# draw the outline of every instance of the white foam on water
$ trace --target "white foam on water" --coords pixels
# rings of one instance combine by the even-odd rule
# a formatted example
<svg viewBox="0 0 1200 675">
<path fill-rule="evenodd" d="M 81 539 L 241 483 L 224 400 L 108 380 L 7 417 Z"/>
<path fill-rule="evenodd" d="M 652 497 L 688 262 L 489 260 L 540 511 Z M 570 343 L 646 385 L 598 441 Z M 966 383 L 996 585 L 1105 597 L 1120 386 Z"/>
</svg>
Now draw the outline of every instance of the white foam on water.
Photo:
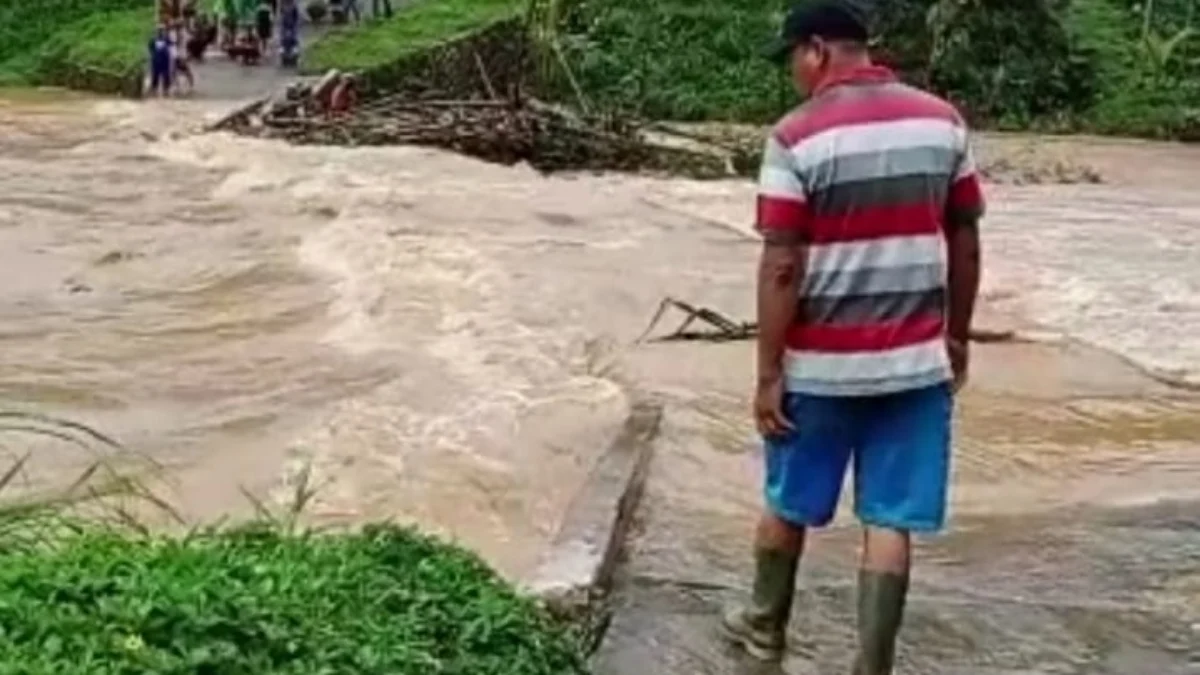
<svg viewBox="0 0 1200 675">
<path fill-rule="evenodd" d="M 387 369 L 389 380 L 323 410 L 294 435 L 295 463 L 311 463 L 322 489 L 316 509 L 375 517 L 398 515 L 463 539 L 511 572 L 533 565 L 569 501 L 629 409 L 626 394 L 592 363 L 596 335 L 620 341 L 637 334 L 663 295 L 674 295 L 750 319 L 753 299 L 753 185 L 744 181 L 706 183 L 605 176 L 544 179 L 526 168 L 503 168 L 427 149 L 295 147 L 222 135 L 167 136 L 145 144 L 156 158 L 221 174 L 211 199 L 306 220 L 294 243 L 297 262 L 328 282 L 333 297 L 321 326 L 322 344 Z M 984 297 L 1014 307 L 1042 327 L 1103 345 L 1155 368 L 1192 368 L 1200 363 L 1200 345 L 1192 336 L 1200 314 L 1194 253 L 1200 240 L 1194 220 L 1197 204 L 1178 194 L 1162 197 L 1127 188 L 995 188 L 985 230 L 987 263 Z"/>
<path fill-rule="evenodd" d="M 992 211 L 984 225 L 988 276 L 1000 277 L 998 283 L 1038 324 L 1121 354 L 1161 377 L 1200 385 L 1200 270 L 1195 253 L 1200 250 L 1200 213 L 1193 195 L 1157 192 L 1127 187 L 1058 186 L 1031 188 L 999 188 L 994 190 Z"/>
</svg>

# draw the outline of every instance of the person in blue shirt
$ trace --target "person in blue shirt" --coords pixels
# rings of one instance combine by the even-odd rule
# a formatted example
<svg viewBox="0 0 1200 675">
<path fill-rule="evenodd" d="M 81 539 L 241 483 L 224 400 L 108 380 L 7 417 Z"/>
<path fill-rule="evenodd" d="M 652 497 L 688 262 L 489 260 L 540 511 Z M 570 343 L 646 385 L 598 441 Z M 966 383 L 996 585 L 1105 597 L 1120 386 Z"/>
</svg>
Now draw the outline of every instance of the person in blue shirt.
<svg viewBox="0 0 1200 675">
<path fill-rule="evenodd" d="M 288 67 L 296 65 L 298 59 L 300 16 L 297 0 L 283 0 L 280 12 L 280 28 L 281 64 Z"/>
<path fill-rule="evenodd" d="M 173 46 L 166 25 L 160 25 L 149 42 L 148 47 L 150 66 L 150 93 L 165 96 L 170 92 L 172 75 Z"/>
</svg>

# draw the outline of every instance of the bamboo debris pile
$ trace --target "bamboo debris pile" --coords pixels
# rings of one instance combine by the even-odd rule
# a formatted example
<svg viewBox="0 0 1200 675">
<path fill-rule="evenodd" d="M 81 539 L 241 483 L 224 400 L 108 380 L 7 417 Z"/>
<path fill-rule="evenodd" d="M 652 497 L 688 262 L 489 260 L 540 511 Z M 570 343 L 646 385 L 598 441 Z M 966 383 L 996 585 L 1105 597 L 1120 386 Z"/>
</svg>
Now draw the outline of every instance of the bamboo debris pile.
<svg viewBox="0 0 1200 675">
<path fill-rule="evenodd" d="M 717 178 L 731 175 L 727 159 L 719 154 L 659 144 L 647 139 L 636 125 L 616 117 L 586 116 L 532 98 L 508 97 L 450 99 L 395 93 L 367 101 L 345 114 L 331 114 L 322 82 L 307 86 L 292 85 L 288 91 L 243 116 L 234 126 L 238 132 L 302 144 L 329 144 L 359 146 L 410 144 L 443 148 L 505 165 L 526 162 L 542 172 L 570 170 L 601 170 L 681 174 L 696 178 Z M 321 81 L 337 78 L 332 73 Z"/>
</svg>

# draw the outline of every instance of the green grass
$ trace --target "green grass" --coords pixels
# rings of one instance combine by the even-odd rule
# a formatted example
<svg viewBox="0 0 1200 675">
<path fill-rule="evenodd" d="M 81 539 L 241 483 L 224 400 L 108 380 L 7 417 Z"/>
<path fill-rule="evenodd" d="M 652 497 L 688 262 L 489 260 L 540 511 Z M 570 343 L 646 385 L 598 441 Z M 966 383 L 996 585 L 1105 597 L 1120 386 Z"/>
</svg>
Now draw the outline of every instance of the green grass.
<svg viewBox="0 0 1200 675">
<path fill-rule="evenodd" d="M 774 67 L 761 57 L 762 48 L 777 29 L 780 3 L 745 0 L 612 0 L 605 2 L 585 1 L 574 4 L 560 41 L 571 69 L 587 97 L 602 107 L 625 109 L 652 118 L 686 121 L 717 120 L 752 122 L 770 122 L 796 101 L 782 70 Z"/>
<path fill-rule="evenodd" d="M 371 21 L 365 25 L 341 27 L 317 41 L 305 55 L 304 68 L 306 72 L 323 72 L 329 69 L 360 71 L 387 65 L 405 57 L 469 34 L 497 21 L 517 16 L 527 4 L 521 0 L 412 0 L 391 19 Z"/>
<path fill-rule="evenodd" d="M 96 14 L 71 24 L 56 32 L 38 52 L 36 68 L 39 77 L 51 79 L 58 70 L 71 67 L 96 70 L 117 74 L 123 74 L 143 67 L 146 60 L 146 46 L 154 24 L 154 8 L 108 12 Z"/>
<path fill-rule="evenodd" d="M 9 84 L 37 84 L 38 62 L 42 48 L 59 33 L 70 28 L 75 22 L 99 15 L 154 6 L 149 0 L 7 0 L 0 4 L 0 81 Z"/>
<path fill-rule="evenodd" d="M 150 531 L 132 514 L 129 506 L 157 501 L 137 483 L 106 470 L 98 463 L 58 497 L 10 497 L 0 504 L 0 673 L 7 675 L 195 674 L 250 675 L 568 675 L 584 672 L 581 639 L 507 584 L 473 553 L 406 528 L 381 523 L 353 531 L 319 533 L 298 528 L 295 520 L 312 491 L 299 487 L 292 507 L 284 517 L 260 511 L 260 520 L 240 526 L 197 529 L 179 536 Z M 82 426 L 42 417 L 0 412 L 0 433 L 33 433 L 82 446 L 115 444 Z M 0 475 L 0 491 L 16 484 L 28 456 Z"/>
<path fill-rule="evenodd" d="M 111 673 L 262 673 L 392 675 L 563 675 L 582 671 L 578 644 L 528 599 L 521 597 L 473 555 L 407 529 L 381 525 L 346 534 L 292 534 L 267 524 L 198 533 L 182 538 L 134 535 L 103 528 L 58 536 L 54 545 L 0 553 L 0 672 L 53 675 Z"/>
</svg>

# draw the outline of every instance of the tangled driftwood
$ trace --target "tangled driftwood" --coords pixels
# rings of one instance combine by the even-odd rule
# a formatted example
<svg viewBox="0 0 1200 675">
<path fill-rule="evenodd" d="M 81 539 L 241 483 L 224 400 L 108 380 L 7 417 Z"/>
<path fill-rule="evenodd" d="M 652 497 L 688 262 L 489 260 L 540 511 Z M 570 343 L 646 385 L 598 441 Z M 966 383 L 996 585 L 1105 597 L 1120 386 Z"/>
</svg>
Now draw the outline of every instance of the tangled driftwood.
<svg viewBox="0 0 1200 675">
<path fill-rule="evenodd" d="M 701 178 L 729 176 L 727 162 L 719 155 L 657 144 L 646 139 L 634 124 L 614 117 L 583 117 L 564 108 L 529 98 L 508 97 L 502 98 L 440 99 L 416 98 L 404 92 L 369 100 L 342 115 L 330 110 L 324 85 L 337 75 L 331 73 L 312 86 L 293 88 L 234 122 L 240 133 L 285 140 L 299 144 L 331 144 L 363 146 L 409 144 L 440 147 L 501 164 L 525 162 L 542 171 L 602 170 L 667 172 Z"/>
</svg>

